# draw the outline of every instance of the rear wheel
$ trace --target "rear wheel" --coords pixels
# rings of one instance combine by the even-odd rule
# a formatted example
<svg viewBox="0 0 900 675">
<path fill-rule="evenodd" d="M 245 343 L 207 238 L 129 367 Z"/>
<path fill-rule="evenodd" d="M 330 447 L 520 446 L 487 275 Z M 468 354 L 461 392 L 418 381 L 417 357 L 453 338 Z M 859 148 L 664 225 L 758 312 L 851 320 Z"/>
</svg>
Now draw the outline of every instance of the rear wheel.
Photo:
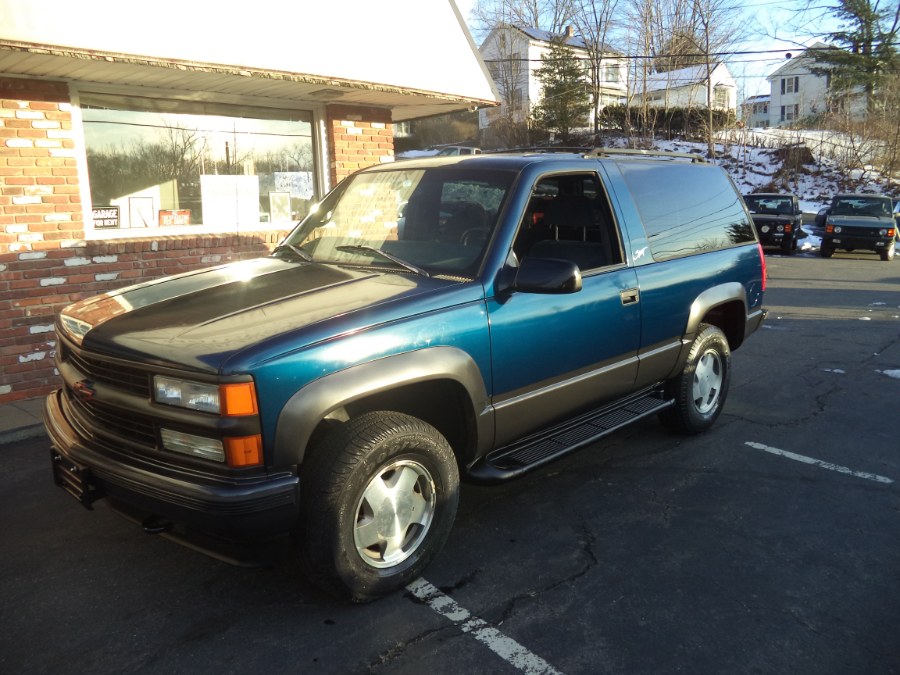
<svg viewBox="0 0 900 675">
<path fill-rule="evenodd" d="M 667 384 L 666 394 L 674 400 L 674 406 L 661 413 L 661 420 L 670 428 L 681 433 L 694 434 L 707 430 L 714 423 L 724 406 L 730 379 L 730 349 L 726 336 L 718 327 L 702 323 L 699 332 L 692 345 L 682 373 Z"/>
<path fill-rule="evenodd" d="M 455 456 L 448 443 L 436 429 L 413 417 L 395 412 L 372 412 L 353 419 L 331 433 L 301 468 L 304 521 L 299 542 L 301 560 L 308 576 L 328 590 L 357 602 L 369 601 L 402 587 L 419 576 L 445 543 L 457 510 L 459 477 Z"/>
</svg>

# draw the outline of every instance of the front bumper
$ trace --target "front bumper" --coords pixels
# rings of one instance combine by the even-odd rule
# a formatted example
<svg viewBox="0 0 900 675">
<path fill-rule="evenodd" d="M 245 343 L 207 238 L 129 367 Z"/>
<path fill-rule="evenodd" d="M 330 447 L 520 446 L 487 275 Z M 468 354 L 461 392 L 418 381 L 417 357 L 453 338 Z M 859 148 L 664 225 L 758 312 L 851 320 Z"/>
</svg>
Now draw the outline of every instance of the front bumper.
<svg viewBox="0 0 900 675">
<path fill-rule="evenodd" d="M 842 232 L 839 234 L 829 235 L 823 238 L 822 243 L 835 249 L 856 250 L 868 250 L 877 252 L 888 249 L 894 240 L 887 237 L 876 237 L 856 236 Z"/>
<path fill-rule="evenodd" d="M 44 421 L 53 449 L 51 454 L 55 481 L 88 507 L 97 499 L 108 497 L 112 503 L 126 505 L 129 511 L 146 514 L 148 522 L 169 523 L 232 541 L 257 541 L 274 538 L 291 531 L 299 516 L 299 478 L 289 471 L 243 477 L 202 475 L 195 469 L 177 470 L 168 465 L 165 472 L 155 472 L 151 460 L 130 458 L 126 453 L 118 453 L 81 436 L 67 418 L 61 390 L 47 396 L 43 412 Z"/>
</svg>

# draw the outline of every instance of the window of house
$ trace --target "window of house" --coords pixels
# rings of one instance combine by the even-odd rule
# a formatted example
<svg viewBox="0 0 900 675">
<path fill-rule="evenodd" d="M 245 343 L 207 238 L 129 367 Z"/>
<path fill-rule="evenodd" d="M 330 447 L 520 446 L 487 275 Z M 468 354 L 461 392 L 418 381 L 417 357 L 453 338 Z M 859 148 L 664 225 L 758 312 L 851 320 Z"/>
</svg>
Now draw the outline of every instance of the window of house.
<svg viewBox="0 0 900 675">
<path fill-rule="evenodd" d="M 781 94 L 795 93 L 799 92 L 799 76 L 784 78 L 781 79 Z"/>
<path fill-rule="evenodd" d="M 616 83 L 620 82 L 621 76 L 621 67 L 617 64 L 605 65 L 604 76 L 605 83 Z"/>
<path fill-rule="evenodd" d="M 728 108 L 729 99 L 728 94 L 728 89 L 724 87 L 714 87 L 714 106 L 721 109 Z"/>
<path fill-rule="evenodd" d="M 81 105 L 94 231 L 128 230 L 134 234 L 145 233 L 147 228 L 171 228 L 220 232 L 236 232 L 278 228 L 289 229 L 308 212 L 311 204 L 317 199 L 312 136 L 312 113 L 305 111 L 291 111 L 168 100 L 81 93 Z"/>
<path fill-rule="evenodd" d="M 791 121 L 795 120 L 799 118 L 799 107 L 798 103 L 793 105 L 781 106 L 781 113 L 780 117 L 781 121 Z"/>
</svg>

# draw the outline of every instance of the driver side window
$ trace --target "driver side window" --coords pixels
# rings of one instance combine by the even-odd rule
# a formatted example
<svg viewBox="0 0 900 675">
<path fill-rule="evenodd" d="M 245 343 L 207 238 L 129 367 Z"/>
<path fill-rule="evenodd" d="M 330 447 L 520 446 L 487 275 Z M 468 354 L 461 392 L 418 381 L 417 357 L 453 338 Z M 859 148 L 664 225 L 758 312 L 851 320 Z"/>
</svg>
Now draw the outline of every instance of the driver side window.
<svg viewBox="0 0 900 675">
<path fill-rule="evenodd" d="M 575 262 L 582 272 L 623 263 L 622 246 L 607 197 L 596 173 L 576 173 L 547 176 L 539 180 L 533 189 L 531 199 L 513 246 L 513 251 L 519 259 L 525 256 L 562 259 Z"/>
</svg>

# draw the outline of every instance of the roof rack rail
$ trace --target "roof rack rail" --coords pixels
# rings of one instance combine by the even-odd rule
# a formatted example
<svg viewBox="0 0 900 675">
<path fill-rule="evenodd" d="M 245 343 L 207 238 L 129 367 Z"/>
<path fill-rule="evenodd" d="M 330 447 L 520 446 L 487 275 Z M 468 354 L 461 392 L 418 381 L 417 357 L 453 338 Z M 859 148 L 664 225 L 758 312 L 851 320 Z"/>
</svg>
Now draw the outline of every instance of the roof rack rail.
<svg viewBox="0 0 900 675">
<path fill-rule="evenodd" d="M 701 163 L 707 163 L 706 158 L 701 155 L 694 153 L 684 153 L 668 151 L 651 150 L 629 149 L 610 148 L 596 147 L 585 153 L 585 157 L 604 157 L 617 155 L 634 156 L 653 158 L 688 159 L 692 162 Z"/>
<path fill-rule="evenodd" d="M 584 154 L 592 149 L 587 146 L 524 146 L 518 147 L 486 151 L 481 154 L 527 153 L 531 152 L 536 153 L 567 153 Z"/>
</svg>

